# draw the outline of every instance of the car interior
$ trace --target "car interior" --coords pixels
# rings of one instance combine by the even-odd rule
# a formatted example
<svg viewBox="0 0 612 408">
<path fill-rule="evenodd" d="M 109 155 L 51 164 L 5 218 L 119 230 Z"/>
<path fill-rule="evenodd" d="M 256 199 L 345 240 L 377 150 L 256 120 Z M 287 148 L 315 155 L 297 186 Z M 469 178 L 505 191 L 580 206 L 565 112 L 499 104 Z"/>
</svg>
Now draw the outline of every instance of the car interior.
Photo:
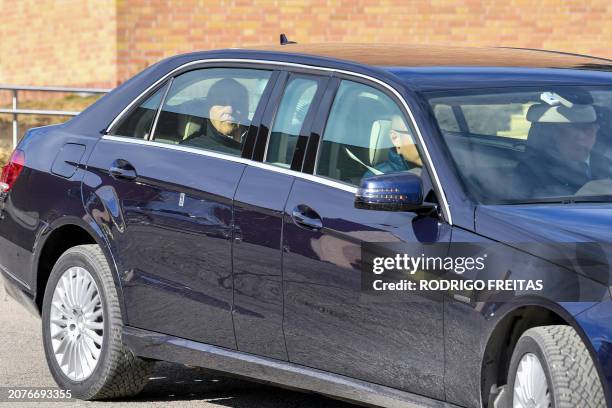
<svg viewBox="0 0 612 408">
<path fill-rule="evenodd" d="M 210 76 L 201 71 L 192 71 L 179 77 L 174 81 L 165 101 L 156 126 L 154 140 L 158 142 L 174 144 L 182 144 L 195 135 L 204 132 L 209 122 L 208 114 L 209 106 L 206 96 L 212 85 L 219 81 L 229 77 L 222 77 Z M 240 123 L 241 126 L 248 127 L 250 121 L 254 114 L 255 109 L 268 80 L 268 73 L 250 76 L 243 71 L 237 76 L 232 78 L 242 85 L 248 93 L 248 101 L 244 101 L 247 111 L 244 118 L 245 123 Z M 138 125 L 143 129 L 148 126 L 147 120 L 150 114 L 138 121 Z"/>
<path fill-rule="evenodd" d="M 529 180 L 519 180 L 517 175 L 522 165 L 531 157 L 536 157 L 554 146 L 553 136 L 537 123 L 531 124 L 526 134 L 510 137 L 496 135 L 472 133 L 464 118 L 458 118 L 454 123 L 463 125 L 463 129 L 440 129 L 468 190 L 477 195 L 477 199 L 482 202 L 495 202 L 506 199 L 514 191 L 508 189 L 508 183 L 518 184 L 531 182 Z M 593 149 L 612 158 L 612 110 L 599 106 L 595 106 L 600 127 L 595 145 Z M 439 124 L 449 124 L 449 118 L 440 115 L 461 115 L 461 106 L 457 105 L 449 109 L 437 109 L 434 103 L 433 108 Z M 533 105 L 534 101 L 524 100 L 525 105 Z M 486 100 L 482 99 L 483 107 L 487 104 Z M 576 194 L 583 194 L 579 190 Z M 508 118 L 508 123 L 513 119 Z M 587 184 L 596 182 L 592 181 Z"/>
<path fill-rule="evenodd" d="M 328 121 L 323 140 L 320 147 L 316 173 L 354 185 L 358 185 L 363 176 L 388 158 L 389 151 L 393 146 L 388 136 L 391 125 L 391 112 L 395 112 L 398 108 L 389 106 L 371 93 L 357 92 L 346 92 L 337 103 L 346 108 L 337 110 L 337 116 Z"/>
<path fill-rule="evenodd" d="M 156 128 L 154 137 L 155 141 L 169 143 L 178 144 L 199 132 L 204 130 L 209 120 L 205 115 L 207 110 L 206 98 L 194 98 L 173 106 L 165 106 L 161 114 Z"/>
</svg>

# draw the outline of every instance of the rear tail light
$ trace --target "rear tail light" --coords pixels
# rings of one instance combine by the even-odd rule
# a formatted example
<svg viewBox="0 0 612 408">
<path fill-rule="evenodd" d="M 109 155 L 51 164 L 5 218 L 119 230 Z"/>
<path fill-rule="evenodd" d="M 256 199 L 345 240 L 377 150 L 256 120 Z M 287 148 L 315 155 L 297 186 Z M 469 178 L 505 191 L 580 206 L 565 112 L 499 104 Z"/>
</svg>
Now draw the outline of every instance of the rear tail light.
<svg viewBox="0 0 612 408">
<path fill-rule="evenodd" d="M 12 154 L 9 161 L 2 169 L 2 174 L 0 178 L 0 192 L 6 192 L 10 191 L 22 170 L 24 166 L 25 162 L 25 155 L 22 150 L 16 149 Z"/>
</svg>

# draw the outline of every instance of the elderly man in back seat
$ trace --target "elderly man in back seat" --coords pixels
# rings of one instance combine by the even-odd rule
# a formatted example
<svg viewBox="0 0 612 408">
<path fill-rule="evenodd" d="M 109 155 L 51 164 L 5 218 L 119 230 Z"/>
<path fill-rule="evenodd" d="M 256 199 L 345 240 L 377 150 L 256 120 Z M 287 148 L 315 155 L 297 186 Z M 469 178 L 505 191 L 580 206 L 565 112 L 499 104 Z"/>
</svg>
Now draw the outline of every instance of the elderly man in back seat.
<svg viewBox="0 0 612 408">
<path fill-rule="evenodd" d="M 248 107 L 248 93 L 245 87 L 234 79 L 226 78 L 214 83 L 210 88 L 206 98 L 208 108 L 206 112 L 208 117 L 201 130 L 183 140 L 181 144 L 237 155 L 241 154 L 242 144 L 248 128 L 243 123 L 247 123 Z"/>
</svg>

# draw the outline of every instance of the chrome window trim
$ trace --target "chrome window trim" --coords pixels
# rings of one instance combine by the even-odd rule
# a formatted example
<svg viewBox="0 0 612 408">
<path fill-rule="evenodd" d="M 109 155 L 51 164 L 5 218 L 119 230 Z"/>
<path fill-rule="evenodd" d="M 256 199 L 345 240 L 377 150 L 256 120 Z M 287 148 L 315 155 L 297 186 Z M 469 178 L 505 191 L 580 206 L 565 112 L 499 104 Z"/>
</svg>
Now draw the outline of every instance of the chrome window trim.
<svg viewBox="0 0 612 408">
<path fill-rule="evenodd" d="M 170 78 L 166 85 L 165 84 L 166 88 L 163 94 L 154 119 L 150 132 L 143 140 L 152 140 L 156 130 L 159 118 L 163 109 L 165 101 L 173 83 L 174 78 Z"/>
<path fill-rule="evenodd" d="M 263 162 L 271 164 L 272 163 L 267 161 L 267 156 L 272 133 L 277 119 L 277 115 L 279 111 L 288 87 L 290 86 L 291 82 L 297 79 L 306 79 L 315 82 L 316 87 L 311 104 L 317 94 L 320 90 L 319 88 L 320 84 L 318 79 L 313 79 L 312 76 L 310 78 L 306 76 L 300 74 L 288 78 L 283 87 L 282 93 L 272 119 L 270 128 L 266 142 L 263 158 Z M 302 124 L 295 139 L 299 139 L 304 122 Z M 326 87 L 324 83 L 322 90 L 324 92 Z M 307 115 L 312 108 L 310 106 L 306 114 Z M 287 165 L 291 166 L 291 162 Z M 295 154 L 295 148 L 293 153 Z"/>
<path fill-rule="evenodd" d="M 389 90 L 401 103 L 408 114 L 415 129 L 424 153 L 428 167 L 431 171 L 435 187 L 442 201 L 442 211 L 448 223 L 453 226 L 452 217 L 447 199 L 432 159 L 420 129 L 417 125 L 412 111 L 405 100 L 397 90 L 385 82 L 367 75 L 345 70 L 294 63 L 270 60 L 260 60 L 236 58 L 215 58 L 192 61 L 175 68 L 159 79 L 140 94 L 118 114 L 107 128 L 103 137 L 110 140 L 129 141 L 129 138 L 108 135 L 109 131 L 126 113 L 136 103 L 146 94 L 168 78 L 186 67 L 208 63 L 239 63 L 260 64 L 268 67 L 272 65 L 315 70 L 342 74 L 365 79 Z M 250 160 L 214 152 L 142 140 L 143 144 L 175 149 L 220 158 L 277 171 L 320 183 L 351 192 L 356 192 L 356 187 L 339 182 L 335 182 L 323 177 L 293 171 Z"/>
<path fill-rule="evenodd" d="M 205 156 L 234 162 L 254 167 L 270 170 L 322 184 L 352 193 L 356 193 L 357 189 L 356 187 L 319 176 L 317 176 L 279 167 L 268 163 L 259 162 L 237 156 L 233 156 L 208 150 L 180 145 L 177 145 L 127 137 L 122 136 L 104 135 L 102 139 L 121 142 L 149 146 L 162 148 Z"/>
</svg>

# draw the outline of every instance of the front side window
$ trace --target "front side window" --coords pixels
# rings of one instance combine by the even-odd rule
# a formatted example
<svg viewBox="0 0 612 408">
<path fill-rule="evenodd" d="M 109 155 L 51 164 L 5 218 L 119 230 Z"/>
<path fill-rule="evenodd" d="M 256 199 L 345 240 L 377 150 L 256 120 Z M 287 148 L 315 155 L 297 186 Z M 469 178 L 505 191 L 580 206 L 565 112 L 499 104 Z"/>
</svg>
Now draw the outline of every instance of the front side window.
<svg viewBox="0 0 612 408">
<path fill-rule="evenodd" d="M 346 80 L 340 84 L 330 113 L 319 149 L 316 166 L 316 174 L 358 186 L 362 178 L 388 173 L 409 171 L 420 174 L 422 163 L 415 141 L 415 133 L 395 102 L 388 96 L 375 88 L 359 83 Z"/>
<path fill-rule="evenodd" d="M 273 127 L 269 137 L 265 157 L 266 162 L 282 167 L 290 168 L 300 132 L 304 123 L 306 115 L 310 108 L 319 84 L 318 80 L 298 77 L 291 80 L 286 87 L 277 113 L 275 118 Z"/>
<path fill-rule="evenodd" d="M 428 100 L 450 153 L 469 192 L 480 202 L 497 204 L 510 203 L 586 201 L 609 201 L 612 193 L 612 89 L 602 87 L 543 86 L 526 88 L 438 92 L 429 94 Z"/>
<path fill-rule="evenodd" d="M 164 143 L 183 145 L 235 155 L 240 155 L 245 137 L 257 107 L 271 75 L 270 71 L 250 69 L 210 68 L 191 71 L 174 78 L 164 102 L 154 131 L 153 140 Z"/>
</svg>

